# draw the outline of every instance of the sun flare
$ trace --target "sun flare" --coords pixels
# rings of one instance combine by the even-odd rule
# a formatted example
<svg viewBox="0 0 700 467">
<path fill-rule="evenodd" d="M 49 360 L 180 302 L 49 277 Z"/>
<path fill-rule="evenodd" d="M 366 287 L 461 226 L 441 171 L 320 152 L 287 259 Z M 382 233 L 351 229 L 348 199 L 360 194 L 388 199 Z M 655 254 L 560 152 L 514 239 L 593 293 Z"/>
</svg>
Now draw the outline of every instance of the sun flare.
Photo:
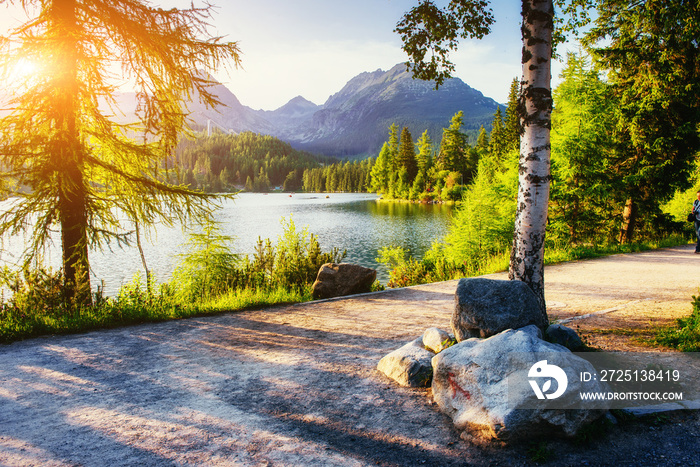
<svg viewBox="0 0 700 467">
<path fill-rule="evenodd" d="M 12 92 L 22 92 L 30 86 L 42 72 L 42 67 L 32 60 L 25 58 L 21 58 L 10 66 L 8 71 L 6 71 L 6 79 L 2 86 L 4 88 Z"/>
</svg>

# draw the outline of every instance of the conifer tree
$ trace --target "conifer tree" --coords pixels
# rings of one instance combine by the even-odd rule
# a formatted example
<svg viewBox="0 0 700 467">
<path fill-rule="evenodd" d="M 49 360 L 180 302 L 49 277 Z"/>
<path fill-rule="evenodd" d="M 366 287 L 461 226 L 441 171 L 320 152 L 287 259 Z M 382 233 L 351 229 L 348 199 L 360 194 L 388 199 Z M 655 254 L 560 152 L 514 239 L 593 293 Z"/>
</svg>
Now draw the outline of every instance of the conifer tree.
<svg viewBox="0 0 700 467">
<path fill-rule="evenodd" d="M 390 175 L 394 174 L 398 169 L 398 165 L 397 161 L 398 157 L 399 141 L 399 136 L 398 127 L 396 123 L 392 123 L 389 128 L 389 138 L 387 142 L 387 146 L 388 152 L 386 155 L 386 166 L 388 171 Z"/>
<path fill-rule="evenodd" d="M 441 170 L 450 171 L 463 172 L 464 168 L 465 151 L 467 146 L 467 136 L 461 130 L 463 122 L 463 111 L 459 111 L 453 116 L 449 127 L 443 129 L 443 135 L 438 156 L 438 165 Z"/>
<path fill-rule="evenodd" d="M 418 168 L 416 160 L 415 147 L 411 134 L 407 127 L 403 127 L 401 134 L 401 138 L 398 155 L 398 164 L 399 168 L 406 168 L 407 183 L 412 184 L 418 172 Z"/>
<path fill-rule="evenodd" d="M 377 193 L 386 193 L 388 188 L 388 179 L 390 151 L 387 143 L 384 143 L 374 164 L 371 171 L 371 191 Z"/>
<path fill-rule="evenodd" d="M 550 233 L 564 237 L 567 242 L 576 243 L 581 239 L 607 241 L 606 234 L 609 230 L 609 220 L 616 217 L 614 210 L 621 208 L 627 196 L 617 176 L 609 171 L 614 153 L 614 133 L 617 104 L 610 85 L 602 81 L 597 70 L 593 68 L 587 56 L 580 53 L 567 54 L 567 63 L 561 75 L 563 81 L 554 91 L 556 108 L 552 116 L 553 127 L 552 134 L 553 187 L 550 211 Z"/>
<path fill-rule="evenodd" d="M 519 150 L 521 128 L 519 114 L 520 84 L 517 78 L 513 78 L 509 92 L 508 103 L 506 108 L 504 126 L 504 143 L 505 151 L 509 151 Z"/>
<path fill-rule="evenodd" d="M 119 216 L 126 215 L 133 225 L 147 226 L 159 221 L 168 223 L 206 217 L 210 211 L 212 196 L 162 182 L 161 163 L 168 157 L 186 125 L 187 112 L 183 103 L 193 97 L 210 106 L 220 103 L 210 90 L 213 81 L 199 70 L 212 70 L 229 59 L 237 66 L 239 51 L 236 44 L 208 36 L 207 24 L 212 7 L 161 10 L 141 0 L 20 0 L 26 12 L 36 12 L 36 16 L 3 38 L 0 59 L 6 78 L 17 62 L 30 61 L 38 67 L 38 72 L 26 77 L 10 103 L 12 114 L 0 120 L 0 163 L 5 169 L 5 194 L 16 198 L 17 202 L 0 216 L 0 234 L 31 230 L 31 243 L 27 251 L 27 264 L 49 240 L 49 232 L 58 224 L 61 234 L 63 271 L 68 299 L 80 292 L 81 301 L 90 301 L 88 249 L 112 240 L 122 243 L 131 239 Z M 120 124 L 111 117 L 117 112 L 113 76 L 115 68 L 123 71 L 123 78 L 132 80 L 136 89 L 138 122 L 131 125 Z M 143 135 L 140 142 L 128 138 L 129 133 Z"/>
<path fill-rule="evenodd" d="M 681 1 L 663 2 L 658 1 L 602 0 L 597 3 L 598 15 L 584 43 L 592 48 L 599 63 L 609 71 L 609 78 L 619 104 L 617 128 L 621 131 L 617 160 L 612 163 L 624 181 L 628 196 L 625 205 L 619 239 L 623 243 L 632 240 L 638 219 L 642 214 L 658 212 L 659 203 L 668 200 L 676 190 L 687 187 L 695 155 L 700 147 L 700 135 L 698 131 L 700 120 L 700 104 L 697 97 L 700 93 L 700 5 L 696 2 Z"/>
<path fill-rule="evenodd" d="M 503 121 L 502 113 L 500 107 L 497 107 L 492 124 L 492 128 L 489 140 L 489 152 L 492 157 L 497 160 L 502 160 L 507 149 L 507 139 L 506 132 Z"/>
</svg>

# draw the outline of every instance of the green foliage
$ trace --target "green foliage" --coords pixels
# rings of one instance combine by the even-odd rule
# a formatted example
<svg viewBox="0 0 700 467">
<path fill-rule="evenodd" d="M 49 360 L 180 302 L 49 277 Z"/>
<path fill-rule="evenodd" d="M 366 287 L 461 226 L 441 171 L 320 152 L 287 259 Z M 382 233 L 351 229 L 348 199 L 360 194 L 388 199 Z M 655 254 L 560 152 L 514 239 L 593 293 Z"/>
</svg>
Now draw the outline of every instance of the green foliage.
<svg viewBox="0 0 700 467">
<path fill-rule="evenodd" d="M 379 256 L 377 260 L 380 264 L 384 264 L 390 272 L 390 279 L 387 286 L 392 288 L 401 287 L 454 279 L 463 275 L 463 271 L 452 263 L 445 260 L 444 256 L 439 254 L 435 255 L 427 254 L 423 259 L 419 261 L 410 256 L 407 251 L 402 247 L 393 246 L 391 247 L 384 247 L 378 251 Z"/>
<path fill-rule="evenodd" d="M 187 242 L 188 249 L 176 267 L 168 287 L 172 290 L 176 303 L 207 303 L 238 290 L 270 290 L 283 289 L 303 294 L 309 290 L 321 265 L 331 262 L 341 263 L 346 253 L 334 248 L 328 252 L 323 252 L 315 236 L 309 233 L 307 227 L 299 231 L 291 218 L 288 222 L 282 219 L 283 233 L 279 236 L 275 245 L 269 240 L 258 239 L 252 259 L 247 255 L 242 258 L 232 253 L 230 247 L 231 237 L 221 235 L 213 224 L 206 225 L 203 233 L 191 234 Z"/>
<path fill-rule="evenodd" d="M 364 192 L 371 189 L 371 171 L 382 171 L 384 166 L 384 158 L 381 162 L 377 163 L 372 159 L 367 159 L 360 161 L 352 161 L 338 162 L 331 164 L 327 164 L 323 167 L 303 170 L 302 179 L 302 187 L 305 192 Z M 384 178 L 386 178 L 386 170 L 384 170 Z"/>
<path fill-rule="evenodd" d="M 481 38 L 488 34 L 494 18 L 486 0 L 477 0 L 465 2 L 450 1 L 445 8 L 440 8 L 431 1 L 422 1 L 405 14 L 394 30 L 401 35 L 404 50 L 412 60 L 406 65 L 413 73 L 414 77 L 425 80 L 435 80 L 437 89 L 454 71 L 454 65 L 449 59 L 449 52 L 456 50 L 460 38 Z M 431 59 L 426 62 L 426 55 Z"/>
<path fill-rule="evenodd" d="M 508 270 L 510 258 L 510 250 L 500 251 L 456 258 L 449 256 L 449 245 L 437 241 L 421 260 L 414 259 L 403 247 L 386 247 L 380 250 L 377 261 L 385 265 L 390 271 L 389 287 L 401 287 L 455 279 L 462 277 L 474 277 Z M 567 243 L 552 243 L 548 245 L 544 260 L 546 265 L 585 259 L 596 258 L 616 254 L 638 252 L 684 244 L 688 242 L 683 236 L 675 235 L 660 241 L 605 245 L 601 246 L 571 245 Z"/>
<path fill-rule="evenodd" d="M 171 285 L 175 300 L 180 303 L 192 303 L 209 300 L 220 295 L 231 288 L 235 288 L 242 280 L 241 273 L 237 267 L 240 258 L 231 252 L 229 245 L 233 238 L 221 234 L 218 226 L 212 222 L 204 224 L 202 233 L 190 233 L 185 244 L 186 252 L 180 255 L 181 259 L 173 271 Z"/>
<path fill-rule="evenodd" d="M 584 42 L 592 51 L 597 61 L 607 72 L 616 102 L 616 133 L 617 145 L 614 166 L 628 196 L 623 239 L 631 239 L 637 226 L 636 217 L 643 216 L 648 223 L 658 222 L 658 204 L 666 201 L 678 190 L 686 189 L 689 185 L 690 171 L 700 149 L 700 103 L 697 98 L 700 91 L 700 67 L 698 63 L 700 48 L 697 39 L 700 35 L 699 8 L 697 2 L 638 2 L 627 0 L 604 0 L 597 4 L 598 14 Z"/>
<path fill-rule="evenodd" d="M 184 182 L 195 188 L 208 192 L 213 191 L 218 187 L 225 191 L 233 191 L 244 186 L 247 191 L 265 192 L 275 187 L 283 186 L 286 191 L 294 191 L 302 188 L 304 171 L 320 168 L 322 163 L 330 163 L 332 159 L 313 155 L 307 152 L 295 150 L 289 144 L 271 136 L 247 132 L 236 135 L 215 134 L 209 137 L 199 134 L 196 138 L 181 141 L 175 152 L 175 162 L 182 174 Z"/>
<path fill-rule="evenodd" d="M 0 271 L 0 286 L 12 291 L 12 297 L 0 303 L 0 343 L 51 333 L 67 333 L 139 323 L 160 321 L 266 305 L 306 301 L 311 299 L 311 286 L 321 265 L 328 262 L 341 262 L 346 254 L 335 249 L 323 253 L 316 238 L 305 229 L 299 231 L 291 219 L 287 222 L 283 219 L 283 232 L 274 246 L 270 240 L 259 240 L 257 249 L 252 259 L 231 253 L 231 238 L 221 234 L 214 223 L 205 224 L 201 233 L 191 233 L 186 243 L 186 249 L 169 283 L 157 285 L 151 279 L 144 284 L 139 275 L 122 287 L 116 297 L 105 299 L 98 290 L 91 304 L 67 296 L 61 273 L 41 270 L 10 271 L 7 267 Z M 381 290 L 381 285 L 375 283 L 374 290 Z"/>
<path fill-rule="evenodd" d="M 319 244 L 315 236 L 309 233 L 307 227 L 298 231 L 291 217 L 288 222 L 282 219 L 283 233 L 278 239 L 276 249 L 270 252 L 274 254 L 274 260 L 269 276 L 271 283 L 290 289 L 300 289 L 310 286 L 314 281 L 321 266 L 326 263 L 340 263 L 346 255 L 346 251 L 340 252 L 336 247 L 327 253 L 322 252 Z"/>
<path fill-rule="evenodd" d="M 449 260 L 457 263 L 490 257 L 510 250 L 513 235 L 518 172 L 517 161 L 518 153 L 511 153 L 502 166 L 498 166 L 488 157 L 482 158 L 477 175 L 465 194 L 463 201 L 454 215 L 450 230 L 444 240 L 445 254 Z"/>
<path fill-rule="evenodd" d="M 461 132 L 463 116 L 463 112 L 461 110 L 452 117 L 450 127 L 443 129 L 443 136 L 437 158 L 437 164 L 440 170 L 464 172 L 467 164 L 466 160 L 467 139 L 465 134 Z"/>
<path fill-rule="evenodd" d="M 591 66 L 589 59 L 583 54 L 569 53 L 562 75 L 563 81 L 554 91 L 556 108 L 552 115 L 552 177 L 550 201 L 550 224 L 547 231 L 550 239 L 565 240 L 575 244 L 581 241 L 596 243 L 607 243 L 615 240 L 621 219 L 622 209 L 629 194 L 616 176 L 613 162 L 615 142 L 613 133 L 616 103 L 612 95 L 610 86 L 602 81 L 597 70 Z"/>
<path fill-rule="evenodd" d="M 668 346 L 686 352 L 700 352 L 700 296 L 693 296 L 692 304 L 694 308 L 688 317 L 678 319 L 675 327 L 664 328 L 660 330 L 655 338 L 655 343 Z"/>
<path fill-rule="evenodd" d="M 0 214 L 0 235 L 25 231 L 31 233 L 25 266 L 49 240 L 49 233 L 60 225 L 65 293 L 81 295 L 80 288 L 90 290 L 88 250 L 114 240 L 120 244 L 130 240 L 130 232 L 124 229 L 121 215 L 142 226 L 208 217 L 213 197 L 167 182 L 171 178 L 161 170 L 187 123 L 184 101 L 196 94 L 202 103 L 212 108 L 218 101 L 205 74 L 229 59 L 238 66 L 240 53 L 236 44 L 207 36 L 207 24 L 212 7 L 162 10 L 140 0 L 117 0 L 109 2 L 78 0 L 56 6 L 55 2 L 25 0 L 21 2 L 32 18 L 3 38 L 0 69 L 6 79 L 16 64 L 27 59 L 41 68 L 18 85 L 7 106 L 11 112 L 0 120 L 0 164 L 3 168 L 0 197 L 13 196 L 16 201 Z M 136 91 L 138 124 L 123 124 L 114 120 L 116 103 L 114 82 L 131 80 Z M 127 137 L 136 133 L 143 136 L 138 142 Z"/>
<path fill-rule="evenodd" d="M 407 127 L 403 127 L 401 134 L 400 145 L 397 158 L 397 166 L 406 170 L 406 178 L 405 182 L 408 184 L 412 184 L 418 172 L 418 167 L 416 159 L 415 148 L 411 134 Z"/>
<path fill-rule="evenodd" d="M 453 202 L 461 199 L 465 187 L 474 175 L 480 154 L 468 144 L 466 134 L 461 131 L 463 116 L 461 111 L 454 115 L 449 128 L 443 129 L 443 137 L 437 157 L 433 158 L 433 144 L 426 129 L 416 143 L 413 143 L 409 130 L 405 127 L 401 134 L 401 143 L 397 147 L 396 124 L 390 127 L 389 137 L 371 168 L 369 176 L 370 182 L 366 185 L 371 191 L 382 194 L 385 199 L 401 199 L 413 201 L 444 201 Z M 418 154 L 414 151 L 418 146 Z"/>
<path fill-rule="evenodd" d="M 0 271 L 0 287 L 5 288 L 11 292 L 11 299 L 2 305 L 7 309 L 12 309 L 20 313 L 27 312 L 43 316 L 59 316 L 67 313 L 79 304 L 84 302 L 86 298 L 69 294 L 66 291 L 64 278 L 62 272 L 56 272 L 42 268 L 32 269 L 24 268 L 20 271 L 14 271 L 6 266 Z M 98 302 L 102 300 L 100 292 L 94 297 Z"/>
</svg>

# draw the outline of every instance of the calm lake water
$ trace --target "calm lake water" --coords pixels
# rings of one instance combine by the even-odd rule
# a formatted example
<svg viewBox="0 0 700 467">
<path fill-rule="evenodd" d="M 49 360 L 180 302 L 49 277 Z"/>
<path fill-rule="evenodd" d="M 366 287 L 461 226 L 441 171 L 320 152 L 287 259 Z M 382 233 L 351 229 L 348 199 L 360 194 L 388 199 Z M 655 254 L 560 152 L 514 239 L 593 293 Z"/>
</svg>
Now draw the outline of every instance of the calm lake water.
<svg viewBox="0 0 700 467">
<path fill-rule="evenodd" d="M 274 244 L 283 230 L 281 220 L 292 218 L 298 230 L 305 227 L 317 237 L 324 252 L 333 247 L 348 251 L 344 261 L 378 269 L 379 280 L 386 284 L 389 272 L 376 262 L 377 252 L 383 246 L 398 245 L 409 249 L 414 256 L 420 257 L 429 249 L 433 241 L 441 239 L 448 231 L 452 206 L 381 202 L 375 195 L 363 194 L 287 194 L 242 193 L 235 200 L 226 202 L 216 216 L 222 225 L 223 234 L 234 237 L 233 250 L 241 254 L 251 254 L 258 238 L 270 238 Z M 114 295 L 122 284 L 130 282 L 136 272 L 144 273 L 137 248 L 120 249 L 115 246 L 112 252 L 91 252 L 91 264 L 94 284 L 104 279 L 106 295 Z M 168 281 L 187 237 L 181 228 L 160 227 L 143 243 L 147 264 L 159 282 Z M 0 262 L 15 262 L 22 249 L 22 239 L 15 238 L 4 242 Z M 60 265 L 60 249 L 56 247 L 46 252 L 46 262 L 56 268 Z"/>
</svg>

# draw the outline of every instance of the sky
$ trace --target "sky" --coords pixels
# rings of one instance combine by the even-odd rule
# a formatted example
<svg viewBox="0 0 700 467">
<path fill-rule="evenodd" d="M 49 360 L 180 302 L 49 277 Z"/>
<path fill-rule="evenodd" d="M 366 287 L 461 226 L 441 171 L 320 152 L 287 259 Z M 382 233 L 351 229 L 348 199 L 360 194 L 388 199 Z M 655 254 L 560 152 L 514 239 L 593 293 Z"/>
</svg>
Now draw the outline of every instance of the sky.
<svg viewBox="0 0 700 467">
<path fill-rule="evenodd" d="M 400 36 L 393 31 L 404 13 L 417 4 L 415 0 L 209 0 L 215 6 L 211 20 L 210 33 L 238 43 L 241 52 L 242 67 L 218 70 L 213 75 L 231 90 L 243 104 L 255 109 L 274 110 L 299 95 L 319 105 L 341 89 L 351 78 L 363 72 L 389 69 L 408 58 L 401 48 Z M 458 51 L 450 56 L 456 67 L 455 75 L 472 87 L 501 103 L 506 103 L 511 80 L 521 76 L 520 0 L 490 0 L 496 21 L 489 36 L 482 40 L 462 40 Z M 202 0 L 150 0 L 153 6 L 164 8 L 188 8 L 193 1 L 195 6 L 203 6 Z M 0 6 L 0 29 L 4 32 L 14 19 L 21 18 L 22 14 Z M 553 66 L 553 85 L 556 84 L 561 65 L 555 62 Z M 438 4 L 445 4 L 447 0 L 438 0 Z"/>
<path fill-rule="evenodd" d="M 322 104 L 356 75 L 379 69 L 387 70 L 408 59 L 401 49 L 401 38 L 393 31 L 404 12 L 417 4 L 419 0 L 212 0 L 217 7 L 213 14 L 211 32 L 237 42 L 242 52 L 242 69 L 215 73 L 216 78 L 227 86 L 243 104 L 255 109 L 274 110 L 299 95 L 317 104 Z M 482 40 L 462 40 L 457 53 L 450 55 L 456 66 L 455 76 L 498 102 L 506 103 L 511 80 L 521 76 L 520 0 L 490 0 L 496 21 L 491 34 Z M 189 5 L 189 0 L 156 0 L 153 4 L 183 8 Z M 556 63 L 552 75 L 557 76 L 561 67 Z"/>
</svg>

